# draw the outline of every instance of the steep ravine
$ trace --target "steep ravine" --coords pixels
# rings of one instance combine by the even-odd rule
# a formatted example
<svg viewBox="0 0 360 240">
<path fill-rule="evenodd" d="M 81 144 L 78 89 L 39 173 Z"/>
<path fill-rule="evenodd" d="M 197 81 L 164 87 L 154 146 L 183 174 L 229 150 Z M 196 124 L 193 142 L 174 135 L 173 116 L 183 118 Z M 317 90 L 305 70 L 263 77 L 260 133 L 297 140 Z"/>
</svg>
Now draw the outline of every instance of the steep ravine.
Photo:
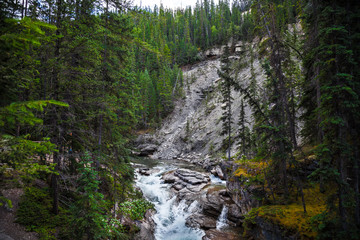
<svg viewBox="0 0 360 240">
<path fill-rule="evenodd" d="M 186 226 L 206 230 L 206 235 L 201 239 L 233 239 L 241 238 L 242 231 L 232 231 L 230 235 L 220 229 L 222 215 L 227 211 L 226 221 L 234 226 L 241 227 L 244 217 L 252 208 L 260 206 L 255 196 L 259 189 L 255 186 L 250 186 L 232 175 L 234 167 L 231 163 L 221 161 L 221 150 L 223 138 L 220 134 L 222 124 L 220 119 L 222 114 L 222 106 L 219 84 L 221 80 L 217 74 L 220 64 L 221 49 L 213 49 L 204 53 L 204 60 L 184 70 L 184 96 L 176 101 L 174 111 L 164 121 L 161 128 L 152 134 L 146 134 L 139 137 L 136 142 L 140 155 L 148 155 L 154 159 L 162 159 L 166 161 L 183 161 L 200 166 L 207 171 L 206 176 L 211 176 L 215 175 L 228 181 L 221 187 L 213 187 L 209 189 L 210 182 L 192 183 L 181 178 L 181 169 L 177 168 L 172 171 L 163 171 L 162 180 L 176 197 L 176 204 L 185 204 L 187 210 L 195 200 L 198 204 L 199 211 L 186 215 Z M 289 239 L 283 236 L 279 227 L 265 222 L 259 219 L 254 231 L 249 231 L 250 238 L 259 239 Z M 236 133 L 238 128 L 237 123 L 239 117 L 242 97 L 239 92 L 233 91 L 232 96 L 234 100 L 232 106 L 233 121 L 232 132 Z M 246 46 L 239 42 L 231 58 L 234 65 L 241 60 L 249 62 L 251 57 L 246 53 Z M 249 84 L 251 73 L 251 67 L 249 63 L 237 75 L 237 81 L 241 84 Z M 262 83 L 265 78 L 259 61 L 255 56 L 253 67 L 257 82 Z M 251 128 L 250 109 L 245 108 L 246 116 Z M 233 156 L 237 151 L 237 140 L 230 149 Z M 146 170 L 138 170 L 143 174 L 148 174 Z M 189 176 L 197 173 L 188 173 L 183 173 Z"/>
<path fill-rule="evenodd" d="M 222 51 L 215 49 L 204 54 L 213 56 L 212 57 L 192 66 L 188 69 L 184 70 L 184 97 L 176 102 L 174 111 L 164 122 L 160 130 L 155 133 L 154 138 L 159 144 L 157 151 L 153 154 L 152 158 L 168 159 L 177 158 L 190 160 L 194 162 L 202 161 L 209 158 L 221 148 L 223 137 L 219 137 L 222 125 L 220 118 L 222 114 L 221 104 L 221 98 L 219 85 L 220 81 L 217 71 L 220 67 L 220 55 Z M 233 91 L 232 94 L 234 101 L 232 106 L 234 123 L 238 120 L 240 111 L 241 97 L 239 92 Z M 249 81 L 250 75 L 250 66 L 246 66 L 238 75 L 237 81 L 243 84 Z M 254 65 L 255 73 L 259 82 L 264 78 L 262 72 L 259 61 L 255 58 Z M 239 60 L 239 56 L 240 51 L 236 51 L 232 57 L 234 63 Z M 236 49 L 239 50 L 247 48 L 239 42 Z M 232 124 L 234 134 L 237 130 L 237 124 Z M 232 154 L 236 152 L 236 142 L 232 148 Z M 249 56 L 243 54 L 246 61 L 249 61 Z M 247 115 L 250 116 L 250 110 L 246 108 Z"/>
</svg>

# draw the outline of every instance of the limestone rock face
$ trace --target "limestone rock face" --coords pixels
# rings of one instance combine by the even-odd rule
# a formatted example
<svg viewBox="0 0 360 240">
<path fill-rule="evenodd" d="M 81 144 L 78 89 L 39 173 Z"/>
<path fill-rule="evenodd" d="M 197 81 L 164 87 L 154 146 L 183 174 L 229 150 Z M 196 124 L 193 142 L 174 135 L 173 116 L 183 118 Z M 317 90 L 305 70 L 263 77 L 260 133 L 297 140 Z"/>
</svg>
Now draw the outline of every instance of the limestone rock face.
<svg viewBox="0 0 360 240">
<path fill-rule="evenodd" d="M 221 149 L 224 138 L 219 135 L 222 129 L 222 122 L 218 120 L 222 117 L 221 98 L 222 98 L 219 86 L 221 80 L 217 71 L 221 66 L 220 57 L 225 46 L 222 46 L 204 51 L 201 55 L 202 61 L 191 66 L 183 68 L 184 84 L 183 88 L 184 96 L 176 101 L 173 112 L 163 121 L 161 128 L 154 133 L 152 143 L 158 142 L 158 149 L 153 153 L 152 157 L 158 159 L 182 159 L 200 165 L 209 170 L 217 165 L 218 161 L 209 157 Z M 240 92 L 236 91 L 232 91 L 232 96 L 234 100 L 232 107 L 235 119 L 239 118 L 242 97 Z M 248 66 L 241 69 L 235 80 L 242 84 L 249 84 L 251 77 L 251 67 Z M 266 79 L 259 60 L 254 58 L 254 68 L 257 82 L 260 83 Z M 251 112 L 250 107 L 245 107 L 245 114 L 248 122 L 252 122 L 250 118 Z M 236 148 L 239 140 L 235 140 L 230 152 L 233 156 L 237 151 Z M 244 45 L 241 41 L 234 44 L 239 51 Z M 234 56 L 230 57 L 231 61 L 236 62 L 240 60 L 235 52 Z M 235 124 L 232 131 L 237 132 L 238 126 Z M 250 56 L 246 56 L 245 61 L 250 60 Z M 218 177 L 222 178 L 220 172 Z M 256 42 L 250 44 L 256 45 Z"/>
</svg>

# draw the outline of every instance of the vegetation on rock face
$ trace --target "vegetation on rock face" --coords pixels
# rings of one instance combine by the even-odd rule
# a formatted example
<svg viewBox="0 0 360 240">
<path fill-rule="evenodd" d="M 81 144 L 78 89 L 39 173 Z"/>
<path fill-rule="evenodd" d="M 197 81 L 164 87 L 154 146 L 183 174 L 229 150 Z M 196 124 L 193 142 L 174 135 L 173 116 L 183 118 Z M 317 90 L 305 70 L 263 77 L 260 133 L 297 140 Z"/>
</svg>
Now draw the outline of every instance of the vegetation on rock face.
<svg viewBox="0 0 360 240">
<path fill-rule="evenodd" d="M 136 200 L 124 202 L 120 204 L 120 212 L 126 216 L 130 217 L 133 220 L 141 220 L 145 214 L 148 209 L 154 208 L 153 204 L 143 199 L 136 199 Z"/>
</svg>

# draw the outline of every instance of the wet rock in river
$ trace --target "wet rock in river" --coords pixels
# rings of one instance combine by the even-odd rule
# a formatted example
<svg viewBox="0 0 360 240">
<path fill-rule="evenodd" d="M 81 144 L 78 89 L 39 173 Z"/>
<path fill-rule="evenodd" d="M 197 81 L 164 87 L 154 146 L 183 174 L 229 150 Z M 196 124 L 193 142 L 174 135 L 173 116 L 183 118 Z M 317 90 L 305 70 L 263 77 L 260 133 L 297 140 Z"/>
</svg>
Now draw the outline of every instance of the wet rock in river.
<svg viewBox="0 0 360 240">
<path fill-rule="evenodd" d="M 184 187 L 184 185 L 180 183 L 176 183 L 178 184 L 174 184 L 172 187 L 176 190 L 179 191 L 183 189 Z"/>
<path fill-rule="evenodd" d="M 185 169 L 177 169 L 174 174 L 174 175 L 178 177 L 183 181 L 189 183 L 193 185 L 210 182 L 210 178 L 205 174 L 194 171 L 189 170 Z"/>
<path fill-rule="evenodd" d="M 139 168 L 138 170 L 139 174 L 147 176 L 149 176 L 153 173 L 157 172 L 158 170 L 151 168 L 152 169 L 148 168 Z"/>
<path fill-rule="evenodd" d="M 200 197 L 199 193 L 210 183 L 210 179 L 207 174 L 189 170 L 185 169 L 175 169 L 177 170 L 170 171 L 162 175 L 163 182 L 172 184 L 171 187 L 179 200 L 185 199 L 188 200 L 194 200 Z"/>
<path fill-rule="evenodd" d="M 221 180 L 225 180 L 225 178 L 222 170 L 220 166 L 218 164 L 215 168 L 216 176 L 218 176 Z"/>
<path fill-rule="evenodd" d="M 162 178 L 164 181 L 164 183 L 174 183 L 179 181 L 179 178 L 174 175 L 174 171 L 169 171 L 171 172 L 168 172 L 164 174 L 163 174 Z"/>
<path fill-rule="evenodd" d="M 200 203 L 203 207 L 203 211 L 206 215 L 211 216 L 217 218 L 220 214 L 222 210 L 222 207 L 224 203 L 224 201 L 221 197 L 218 190 L 217 192 L 215 188 L 211 189 L 213 190 L 208 190 L 207 193 L 201 196 L 201 201 Z"/>
<path fill-rule="evenodd" d="M 198 193 L 199 192 L 205 188 L 208 184 L 206 183 L 201 183 L 203 184 L 193 185 L 188 184 L 186 187 L 186 188 L 192 192 Z"/>
<path fill-rule="evenodd" d="M 186 226 L 194 228 L 199 228 L 207 230 L 208 229 L 216 228 L 216 219 L 206 216 L 202 214 L 195 214 L 186 219 Z"/>
</svg>

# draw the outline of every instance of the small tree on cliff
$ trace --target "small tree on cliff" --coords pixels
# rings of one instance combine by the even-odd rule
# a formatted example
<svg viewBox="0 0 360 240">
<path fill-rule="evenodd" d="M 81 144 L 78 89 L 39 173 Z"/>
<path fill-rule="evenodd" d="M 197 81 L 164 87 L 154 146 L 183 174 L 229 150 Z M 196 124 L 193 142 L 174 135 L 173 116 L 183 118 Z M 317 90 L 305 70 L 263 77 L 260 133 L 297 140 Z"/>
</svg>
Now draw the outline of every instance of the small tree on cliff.
<svg viewBox="0 0 360 240">
<path fill-rule="evenodd" d="M 228 136 L 224 140 L 224 144 L 225 146 L 227 141 L 228 159 L 229 161 L 230 159 L 231 137 L 231 132 L 232 116 L 231 107 L 233 100 L 231 95 L 231 91 L 234 85 L 234 82 L 231 76 L 231 71 L 229 55 L 230 55 L 230 51 L 228 46 L 225 46 L 223 54 L 221 58 L 221 66 L 219 71 L 218 69 L 218 74 L 222 80 L 220 84 L 221 88 L 222 98 L 222 107 L 223 113 L 221 118 L 222 124 L 223 122 L 221 136 Z"/>
</svg>

